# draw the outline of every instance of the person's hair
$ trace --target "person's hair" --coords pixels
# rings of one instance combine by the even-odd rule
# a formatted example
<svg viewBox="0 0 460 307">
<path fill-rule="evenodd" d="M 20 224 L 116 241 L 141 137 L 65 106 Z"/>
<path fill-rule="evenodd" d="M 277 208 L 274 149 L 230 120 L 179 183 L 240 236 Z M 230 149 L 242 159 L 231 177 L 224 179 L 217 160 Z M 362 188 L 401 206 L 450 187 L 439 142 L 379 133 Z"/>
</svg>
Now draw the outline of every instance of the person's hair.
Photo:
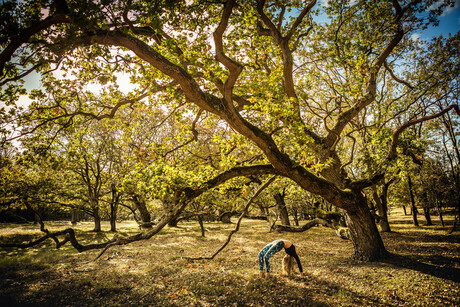
<svg viewBox="0 0 460 307">
<path fill-rule="evenodd" d="M 282 261 L 282 274 L 285 275 L 290 276 L 294 271 L 294 265 L 293 267 L 294 261 L 294 257 L 293 257 L 289 255 L 285 255 Z"/>
</svg>

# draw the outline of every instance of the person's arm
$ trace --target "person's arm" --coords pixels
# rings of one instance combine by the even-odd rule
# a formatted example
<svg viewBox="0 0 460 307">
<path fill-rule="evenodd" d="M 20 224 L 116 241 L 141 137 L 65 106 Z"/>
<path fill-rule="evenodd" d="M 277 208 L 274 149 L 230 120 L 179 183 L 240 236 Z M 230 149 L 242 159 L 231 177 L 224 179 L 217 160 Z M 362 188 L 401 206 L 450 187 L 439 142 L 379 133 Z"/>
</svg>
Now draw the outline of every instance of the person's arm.
<svg viewBox="0 0 460 307">
<path fill-rule="evenodd" d="M 299 258 L 297 254 L 297 252 L 294 256 L 295 259 L 298 265 L 298 266 L 300 273 L 303 273 L 303 269 Z"/>
</svg>

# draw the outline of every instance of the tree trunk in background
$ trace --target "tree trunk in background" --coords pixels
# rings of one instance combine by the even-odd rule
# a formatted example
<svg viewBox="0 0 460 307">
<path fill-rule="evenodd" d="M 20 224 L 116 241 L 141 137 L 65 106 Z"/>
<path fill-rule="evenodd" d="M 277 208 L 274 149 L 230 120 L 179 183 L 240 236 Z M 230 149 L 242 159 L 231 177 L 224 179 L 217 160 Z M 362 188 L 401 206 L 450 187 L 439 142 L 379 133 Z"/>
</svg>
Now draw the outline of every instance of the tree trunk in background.
<svg viewBox="0 0 460 307">
<path fill-rule="evenodd" d="M 203 217 L 202 215 L 198 215 L 198 221 L 200 226 L 201 232 L 201 236 L 204 237 L 205 237 L 205 231 L 203 221 Z"/>
<path fill-rule="evenodd" d="M 426 221 L 426 225 L 429 226 L 433 225 L 430 214 L 430 209 L 427 204 L 423 207 L 424 213 L 424 214 Z"/>
<path fill-rule="evenodd" d="M 101 219 L 99 213 L 99 208 L 95 208 L 93 212 L 94 223 L 95 225 L 93 231 L 96 232 L 101 232 Z"/>
<path fill-rule="evenodd" d="M 80 220 L 80 217 L 78 209 L 72 208 L 71 211 L 71 223 L 72 225 L 76 225 Z"/>
<path fill-rule="evenodd" d="M 284 199 L 284 195 L 282 195 L 281 193 L 277 193 L 273 195 L 277 204 L 280 216 L 281 224 L 284 225 L 290 226 L 289 216 L 288 213 Z"/>
<path fill-rule="evenodd" d="M 419 226 L 418 220 L 417 217 L 417 209 L 415 205 L 415 200 L 413 191 L 413 187 L 412 183 L 411 178 L 412 177 L 408 176 L 408 182 L 410 195 L 411 203 L 411 208 L 413 219 L 414 226 Z"/>
<path fill-rule="evenodd" d="M 298 226 L 299 226 L 299 216 L 298 211 L 295 207 L 293 214 L 293 217 L 295 225 Z"/>
<path fill-rule="evenodd" d="M 438 200 L 437 201 L 437 208 L 440 219 L 442 226 L 442 227 L 446 227 L 445 226 L 443 218 L 442 207 L 442 202 Z"/>
<path fill-rule="evenodd" d="M 404 205 L 402 206 L 404 213 L 405 217 L 407 215 L 406 206 Z"/>
<path fill-rule="evenodd" d="M 115 184 L 112 184 L 111 187 L 112 195 L 112 199 L 110 205 L 110 222 L 111 230 L 109 231 L 116 232 L 116 225 L 117 213 L 120 195 L 117 190 Z"/>
<path fill-rule="evenodd" d="M 454 130 L 453 122 L 449 114 L 442 115 L 442 118 L 444 123 L 449 133 L 448 133 L 451 141 L 451 145 L 457 158 L 457 166 L 454 162 L 453 158 L 449 152 L 447 143 L 443 134 L 443 144 L 447 158 L 448 158 L 451 168 L 452 177 L 455 183 L 455 190 L 457 195 L 456 212 L 455 216 L 454 223 L 449 233 L 453 233 L 458 225 L 460 221 L 460 174 L 458 166 L 458 162 L 460 161 L 460 152 L 458 144 L 457 136 Z"/>
</svg>

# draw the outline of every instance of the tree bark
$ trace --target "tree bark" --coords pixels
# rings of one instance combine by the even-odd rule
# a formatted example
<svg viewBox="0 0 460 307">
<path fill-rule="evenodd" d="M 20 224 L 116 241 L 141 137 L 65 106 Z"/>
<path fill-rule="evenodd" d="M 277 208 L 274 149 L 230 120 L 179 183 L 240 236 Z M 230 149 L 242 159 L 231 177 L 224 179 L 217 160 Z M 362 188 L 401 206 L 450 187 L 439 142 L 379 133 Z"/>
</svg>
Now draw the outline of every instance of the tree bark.
<svg viewBox="0 0 460 307">
<path fill-rule="evenodd" d="M 445 226 L 444 220 L 443 220 L 442 203 L 441 201 L 437 200 L 437 206 L 438 212 L 443 229 Z"/>
<path fill-rule="evenodd" d="M 412 183 L 411 178 L 412 177 L 408 176 L 408 182 L 410 195 L 411 203 L 411 211 L 412 213 L 414 226 L 419 226 L 418 220 L 417 217 L 417 209 L 415 204 L 415 200 L 413 191 L 413 187 Z"/>
<path fill-rule="evenodd" d="M 133 202 L 137 210 L 139 211 L 141 219 L 142 224 L 149 223 L 151 222 L 151 216 L 148 210 L 147 209 L 145 200 L 142 195 L 134 194 L 132 197 Z"/>
<path fill-rule="evenodd" d="M 284 199 L 284 194 L 278 193 L 277 193 L 273 195 L 277 204 L 280 215 L 280 218 L 281 224 L 290 226 L 289 216 L 288 213 Z"/>
<path fill-rule="evenodd" d="M 201 236 L 204 237 L 205 237 L 205 230 L 203 222 L 203 218 L 202 215 L 198 215 L 198 221 L 200 226 L 201 232 Z"/>
<path fill-rule="evenodd" d="M 424 214 L 426 221 L 426 225 L 429 226 L 433 225 L 430 214 L 430 209 L 428 205 L 426 204 L 423 208 L 424 212 Z"/>
<path fill-rule="evenodd" d="M 76 225 L 80 220 L 79 212 L 78 209 L 72 208 L 71 211 L 71 223 L 72 225 Z"/>
<path fill-rule="evenodd" d="M 296 226 L 299 226 L 299 217 L 298 210 L 295 208 L 293 211 L 293 216 L 294 222 Z"/>
<path fill-rule="evenodd" d="M 109 231 L 116 232 L 116 223 L 118 207 L 120 196 L 116 187 L 113 183 L 111 186 L 112 195 L 112 199 L 110 205 L 110 222 L 111 230 Z"/>
<path fill-rule="evenodd" d="M 93 231 L 96 232 L 101 232 L 101 219 L 99 213 L 99 208 L 95 208 L 93 211 L 94 225 L 95 225 Z"/>
<path fill-rule="evenodd" d="M 373 261 L 379 259 L 384 258 L 388 255 L 376 225 L 365 200 L 363 196 L 357 193 L 356 198 L 356 207 L 352 210 L 347 210 L 345 215 L 351 241 L 353 242 L 354 250 L 353 259 L 360 261 Z"/>
<path fill-rule="evenodd" d="M 385 183 L 384 183 L 380 197 L 378 194 L 377 187 L 375 184 L 372 188 L 373 193 L 373 197 L 375 202 L 379 218 L 378 222 L 380 227 L 380 231 L 383 232 L 390 232 L 391 230 L 388 220 L 388 214 L 387 197 L 389 185 L 394 181 L 390 180 L 389 182 Z"/>
<path fill-rule="evenodd" d="M 395 180 L 390 180 L 390 181 L 384 184 L 381 196 L 380 197 L 381 209 L 381 213 L 379 209 L 379 214 L 381 217 L 379 224 L 381 232 L 391 232 L 390 223 L 389 225 L 388 216 L 388 191 L 390 184 Z"/>
<path fill-rule="evenodd" d="M 309 221 L 305 224 L 303 226 L 299 227 L 284 225 L 275 225 L 274 230 L 279 232 L 283 231 L 292 232 L 303 232 L 315 226 L 320 225 L 321 225 L 335 229 L 331 223 L 323 219 L 319 218 L 315 218 L 314 220 Z"/>
</svg>

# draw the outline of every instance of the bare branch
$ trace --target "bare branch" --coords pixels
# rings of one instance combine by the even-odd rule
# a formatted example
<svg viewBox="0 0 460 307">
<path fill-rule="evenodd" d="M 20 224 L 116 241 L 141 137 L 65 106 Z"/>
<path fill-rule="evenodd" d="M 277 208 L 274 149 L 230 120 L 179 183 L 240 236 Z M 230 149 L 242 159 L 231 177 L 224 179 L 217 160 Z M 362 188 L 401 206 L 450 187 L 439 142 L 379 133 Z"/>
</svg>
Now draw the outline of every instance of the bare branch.
<svg viewBox="0 0 460 307">
<path fill-rule="evenodd" d="M 198 132 L 196 129 L 196 124 L 204 110 L 200 109 L 193 122 L 192 123 L 191 129 L 190 129 L 192 133 L 192 138 L 188 140 L 184 143 L 180 145 L 179 145 L 172 149 L 166 152 L 163 156 L 164 157 L 165 157 L 171 153 L 189 144 L 194 141 L 197 141 L 198 139 Z"/>
<path fill-rule="evenodd" d="M 397 82 L 403 84 L 409 88 L 412 89 L 415 88 L 407 82 L 398 78 L 394 73 L 392 69 L 389 66 L 386 60 L 384 62 L 384 66 L 386 70 L 390 73 L 391 77 Z"/>
<path fill-rule="evenodd" d="M 420 118 L 408 121 L 399 126 L 394 129 L 392 139 L 392 144 L 391 142 L 389 153 L 387 157 L 388 160 L 394 160 L 397 156 L 397 152 L 396 150 L 399 143 L 399 138 L 400 134 L 410 127 L 419 123 L 433 119 L 439 117 L 453 109 L 455 109 L 456 113 L 460 116 L 460 109 L 458 105 L 450 105 L 439 112 L 428 116 L 424 116 Z"/>
<path fill-rule="evenodd" d="M 243 218 L 247 213 L 250 206 L 253 202 L 263 190 L 267 187 L 275 180 L 276 176 L 272 176 L 274 177 L 269 178 L 265 183 L 261 185 L 257 191 L 254 194 L 247 202 L 244 209 L 240 216 L 234 229 L 229 234 L 226 241 L 212 256 L 206 257 L 205 256 L 199 257 L 190 257 L 186 259 L 193 260 L 210 260 L 214 259 L 216 255 L 220 253 L 228 244 L 230 241 L 233 234 L 239 231 L 240 225 Z"/>
</svg>

